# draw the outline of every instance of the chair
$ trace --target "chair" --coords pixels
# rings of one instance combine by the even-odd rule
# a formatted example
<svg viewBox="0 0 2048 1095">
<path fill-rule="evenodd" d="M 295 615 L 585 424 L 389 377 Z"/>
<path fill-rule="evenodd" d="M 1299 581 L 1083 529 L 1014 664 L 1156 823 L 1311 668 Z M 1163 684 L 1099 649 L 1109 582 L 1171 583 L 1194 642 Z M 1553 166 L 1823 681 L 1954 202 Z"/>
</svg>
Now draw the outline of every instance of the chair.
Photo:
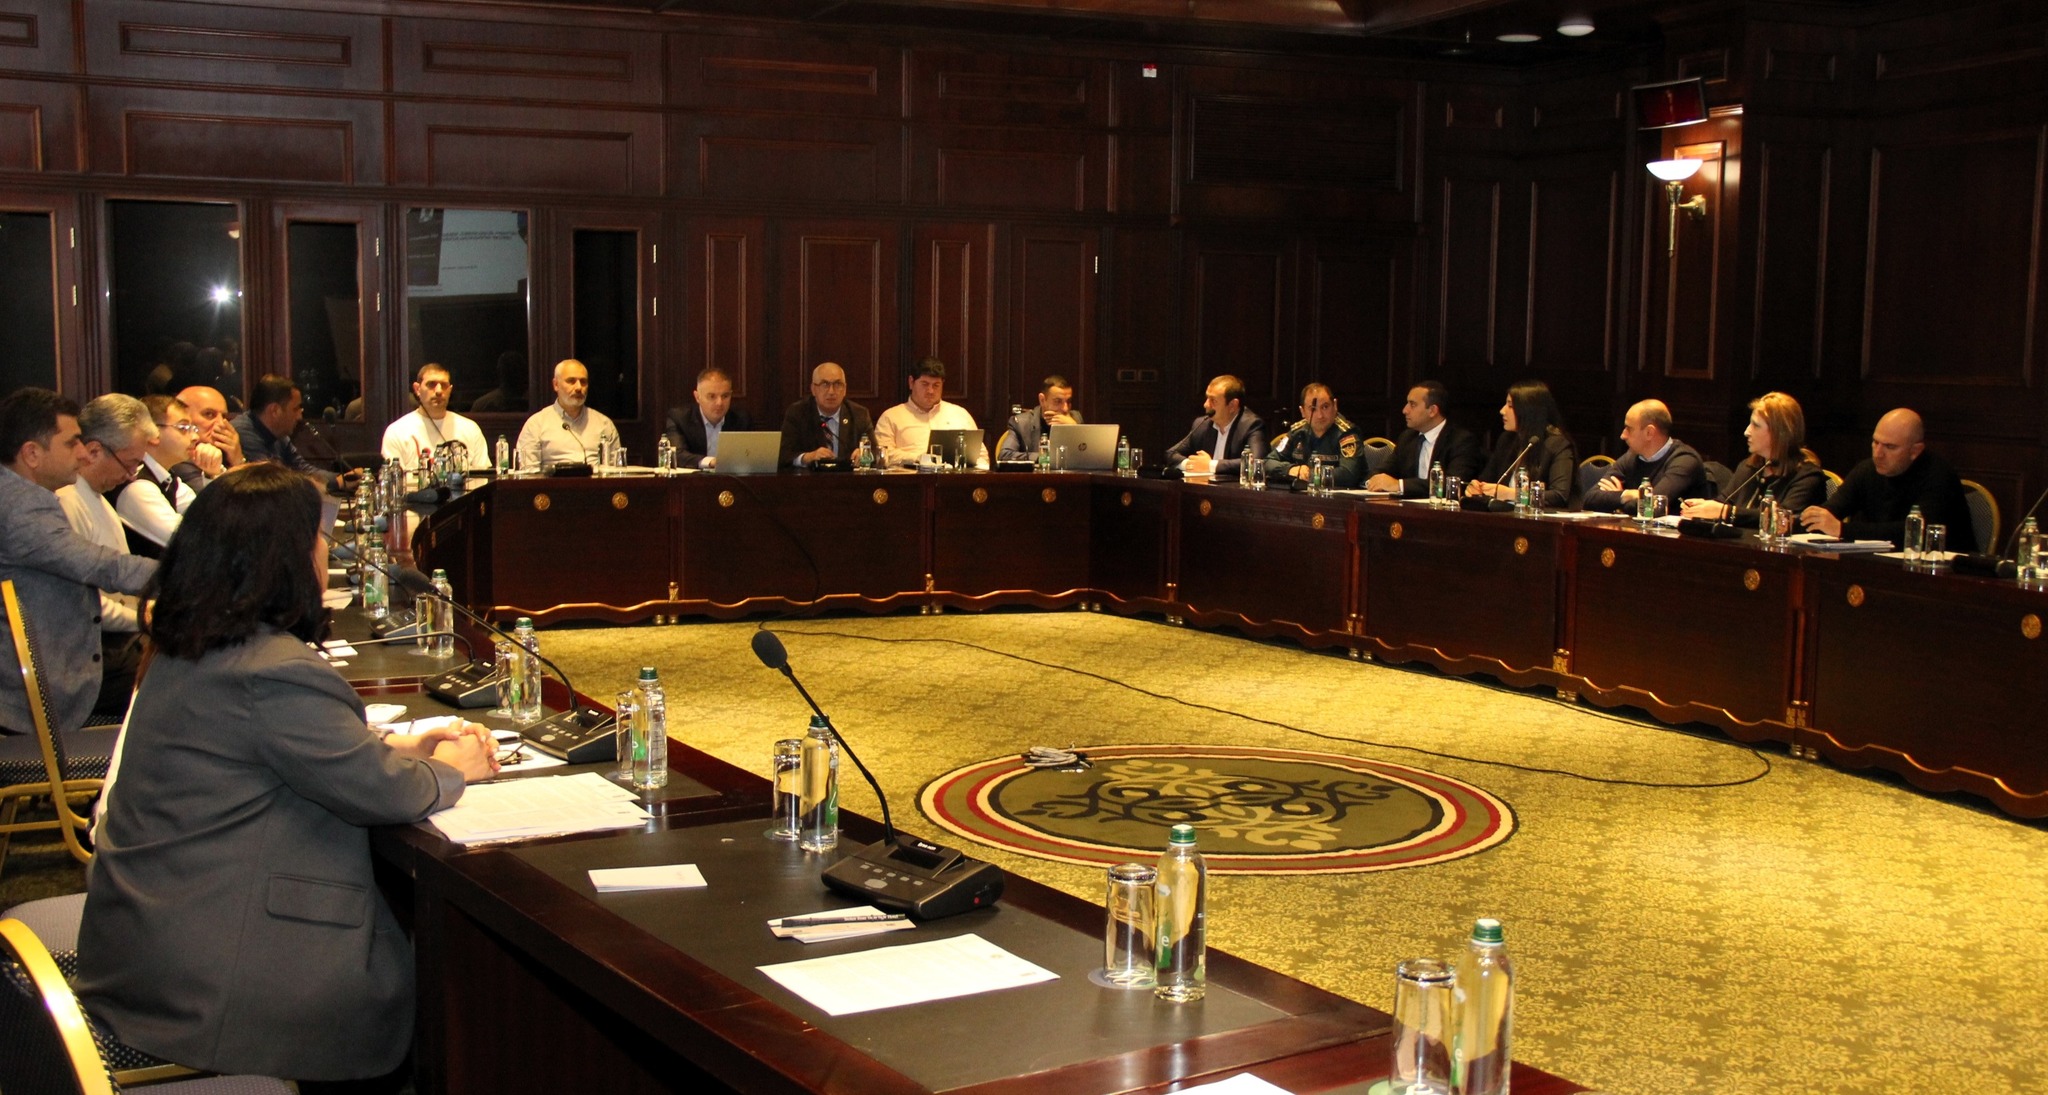
<svg viewBox="0 0 2048 1095">
<path fill-rule="evenodd" d="M 1363 444 L 1366 450 L 1366 477 L 1385 472 L 1391 463 L 1395 446 L 1394 442 L 1382 436 L 1375 436 L 1364 440 Z"/>
<path fill-rule="evenodd" d="M 1717 461 L 1705 461 L 1703 467 L 1713 488 L 1712 498 L 1723 499 L 1728 498 L 1734 482 L 1734 474 L 1731 468 Z"/>
<path fill-rule="evenodd" d="M 0 1083 L 9 1092 L 59 1091 L 81 1095 L 113 1095 L 125 1085 L 147 1084 L 162 1078 L 193 1075 L 191 1070 L 158 1062 L 147 1068 L 115 1072 L 103 1050 L 121 1048 L 87 1020 L 70 985 L 35 932 L 20 919 L 0 919 L 0 983 L 6 1017 L 13 1021 L 0 1028 L 10 1051 L 0 1055 Z M 152 1091 L 170 1095 L 283 1095 L 296 1090 L 284 1081 L 254 1076 L 216 1076 L 153 1084 Z"/>
<path fill-rule="evenodd" d="M 92 729 L 53 734 L 32 638 L 12 579 L 0 583 L 0 589 L 33 720 L 33 733 L 0 739 L 0 869 L 4 864 L 13 832 L 58 830 L 67 849 L 80 863 L 89 863 L 93 855 L 83 836 L 90 828 L 90 818 L 75 811 L 73 800 L 98 794 L 109 765 L 117 729 Z M 22 803 L 45 795 L 51 799 L 56 816 L 51 820 L 17 821 Z"/>
<path fill-rule="evenodd" d="M 1964 478 L 1961 482 L 1965 492 L 1968 509 L 1979 550 L 1986 553 L 1997 554 L 2001 547 L 1999 538 L 2002 522 L 1999 508 L 1992 494 L 1982 484 Z"/>
<path fill-rule="evenodd" d="M 1842 484 L 1843 480 L 1840 475 L 1831 470 L 1822 468 L 1826 483 L 1824 490 L 1824 501 L 1832 497 Z"/>
<path fill-rule="evenodd" d="M 1577 473 L 1579 492 L 1581 497 L 1592 491 L 1600 480 L 1605 477 L 1614 462 L 1613 457 L 1597 454 L 1585 458 L 1580 463 Z"/>
</svg>

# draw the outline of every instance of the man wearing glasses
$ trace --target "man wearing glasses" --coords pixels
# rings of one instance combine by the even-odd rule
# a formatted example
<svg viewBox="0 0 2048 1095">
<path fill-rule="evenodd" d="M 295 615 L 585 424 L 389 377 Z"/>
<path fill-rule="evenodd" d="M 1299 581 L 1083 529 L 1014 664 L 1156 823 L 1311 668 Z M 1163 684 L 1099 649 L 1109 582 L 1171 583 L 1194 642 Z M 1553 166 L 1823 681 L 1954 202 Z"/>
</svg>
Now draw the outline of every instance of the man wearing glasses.
<svg viewBox="0 0 2048 1095">
<path fill-rule="evenodd" d="M 95 547 L 111 553 L 128 554 L 126 534 L 119 517 L 104 495 L 127 484 L 142 465 L 146 450 L 158 440 L 158 432 L 145 405 L 135 397 L 111 393 L 88 402 L 78 414 L 79 448 L 74 481 L 56 490 L 56 499 L 73 533 Z M 98 687 L 91 714 L 116 720 L 125 712 L 141 653 L 140 622 L 136 598 L 117 586 L 114 591 L 98 590 L 97 613 L 89 614 L 98 631 L 96 652 L 85 656 L 98 664 Z M 89 639 L 78 650 L 94 649 Z M 46 625 L 38 616 L 35 621 L 39 631 Z"/>
<path fill-rule="evenodd" d="M 811 377 L 811 397 L 798 401 L 789 408 L 781 428 L 780 461 L 789 466 L 802 468 L 813 467 L 821 460 L 844 460 L 850 457 L 863 437 L 872 436 L 873 424 L 870 412 L 860 405 L 846 401 L 847 383 L 843 369 L 837 363 L 825 362 L 813 369 Z"/>
<path fill-rule="evenodd" d="M 135 478 L 107 494 L 126 530 L 128 549 L 135 554 L 156 559 L 178 526 L 182 515 L 199 493 L 172 470 L 189 460 L 202 471 L 202 484 L 223 473 L 219 451 L 203 451 L 197 442 L 201 427 L 192 418 L 184 404 L 169 395 L 149 395 L 142 400 L 158 430 L 158 439 L 144 452 L 142 469 Z"/>
</svg>

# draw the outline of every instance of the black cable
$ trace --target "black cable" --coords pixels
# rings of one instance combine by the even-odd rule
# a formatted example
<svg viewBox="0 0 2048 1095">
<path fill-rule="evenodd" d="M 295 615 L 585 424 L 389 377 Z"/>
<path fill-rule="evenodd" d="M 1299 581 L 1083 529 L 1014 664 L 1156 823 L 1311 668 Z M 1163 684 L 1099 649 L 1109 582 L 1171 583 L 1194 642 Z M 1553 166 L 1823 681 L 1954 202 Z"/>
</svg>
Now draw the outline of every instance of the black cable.
<svg viewBox="0 0 2048 1095">
<path fill-rule="evenodd" d="M 834 637 L 884 643 L 924 643 L 956 646 L 1052 670 L 1066 672 L 1100 681 L 1147 697 L 1329 741 L 1408 752 L 1441 759 L 1574 779 L 1592 783 L 1660 789 L 1716 789 L 1740 786 L 1763 779 L 1775 770 L 1770 760 L 1754 747 L 1723 742 L 1719 739 L 1676 728 L 1634 720 L 1553 699 L 1544 701 L 1621 724 L 1671 731 L 1712 744 L 1730 744 L 1745 751 L 1762 764 L 1762 769 L 1751 776 L 1729 781 L 1705 783 L 1669 783 L 1587 775 L 1560 769 L 1542 768 L 1439 751 L 1413 746 L 1331 734 L 1149 690 L 1096 672 L 1049 662 L 956 639 L 927 637 L 883 637 L 833 631 L 770 629 L 764 621 L 757 630 L 777 630 L 777 634 Z M 1476 681 L 1495 690 L 1526 695 L 1518 690 Z"/>
</svg>

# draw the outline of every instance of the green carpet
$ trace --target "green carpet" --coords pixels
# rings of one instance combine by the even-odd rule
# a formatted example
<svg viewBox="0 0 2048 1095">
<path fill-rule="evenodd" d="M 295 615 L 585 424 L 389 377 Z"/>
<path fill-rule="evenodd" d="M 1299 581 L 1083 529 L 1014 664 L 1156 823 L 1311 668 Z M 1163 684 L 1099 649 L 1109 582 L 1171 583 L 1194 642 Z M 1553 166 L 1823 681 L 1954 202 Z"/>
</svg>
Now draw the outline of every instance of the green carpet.
<svg viewBox="0 0 2048 1095">
<path fill-rule="evenodd" d="M 1520 828 L 1508 842 L 1452 862 L 1365 874 L 1219 877 L 1213 885 L 1212 944 L 1380 1008 L 1389 1006 L 1394 962 L 1412 955 L 1451 955 L 1474 916 L 1501 916 L 1518 972 L 1517 1057 L 1591 1086 L 1618 1093 L 1905 1091 L 1938 1085 L 1973 1091 L 2048 1091 L 2034 1052 L 2048 1026 L 2041 1004 L 2048 949 L 2036 924 L 2048 887 L 2040 866 L 2048 841 L 2041 828 L 1863 776 L 1768 753 L 1769 775 L 1730 787 L 1679 788 L 1636 785 L 1738 783 L 1767 764 L 1745 748 L 1474 682 L 1135 620 L 1075 612 L 777 622 L 796 670 L 891 792 L 902 825 L 941 836 L 915 809 L 919 790 L 940 774 L 1030 747 L 1178 742 L 1326 751 L 1428 769 L 1477 785 L 1512 805 Z M 672 736 L 737 764 L 763 771 L 772 739 L 801 734 L 808 714 L 789 683 L 754 660 L 747 641 L 755 623 L 547 631 L 543 644 L 586 692 L 605 699 L 652 663 L 667 681 Z M 1101 900 L 1102 872 L 969 844 L 972 853 L 1091 901 Z M 854 777 L 844 795 L 850 808 L 874 815 L 873 797 Z M 1169 696 L 1253 717 L 1192 709 Z M 1591 782 L 1539 769 L 1629 782 Z"/>
</svg>

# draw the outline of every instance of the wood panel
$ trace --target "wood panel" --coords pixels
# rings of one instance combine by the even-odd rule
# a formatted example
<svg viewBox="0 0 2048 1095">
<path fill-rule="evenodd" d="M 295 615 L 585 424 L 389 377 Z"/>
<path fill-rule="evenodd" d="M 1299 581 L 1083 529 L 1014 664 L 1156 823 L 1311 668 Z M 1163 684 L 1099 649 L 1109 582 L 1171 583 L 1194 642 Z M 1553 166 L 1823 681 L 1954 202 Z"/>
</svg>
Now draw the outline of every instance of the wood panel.
<svg viewBox="0 0 2048 1095">
<path fill-rule="evenodd" d="M 675 126 L 675 189 L 684 196 L 753 202 L 773 200 L 819 203 L 895 203 L 903 199 L 902 134 L 899 125 L 881 122 L 780 117 L 744 118 L 706 116 L 680 119 Z"/>
<path fill-rule="evenodd" d="M 1326 645 L 1349 629 L 1352 611 L 1352 554 L 1348 520 L 1353 504 L 1279 492 L 1250 492 L 1231 487 L 1190 487 L 1180 492 L 1178 596 L 1189 618 L 1206 626 L 1227 625 L 1258 635 L 1282 634 L 1311 645 Z"/>
<path fill-rule="evenodd" d="M 662 120 L 659 114 L 607 110 L 401 102 L 393 105 L 394 183 L 418 186 L 556 191 L 581 195 L 654 195 L 662 192 Z"/>
<path fill-rule="evenodd" d="M 1234 374 L 1246 383 L 1247 399 L 1260 406 L 1287 395 L 1291 377 L 1282 372 L 1292 361 L 1290 280 L 1285 274 L 1291 258 L 1287 246 L 1270 240 L 1213 238 L 1190 244 L 1187 275 L 1189 340 L 1198 386 L 1219 374 Z"/>
<path fill-rule="evenodd" d="M 1331 385 L 1341 400 L 1348 399 L 1347 416 L 1362 424 L 1381 423 L 1390 398 L 1397 408 L 1409 369 L 1405 333 L 1410 329 L 1407 302 L 1408 242 L 1387 241 L 1363 244 L 1321 243 L 1304 248 L 1302 290 L 1305 329 L 1303 363 L 1297 381 L 1319 380 Z"/>
<path fill-rule="evenodd" d="M 2030 384 L 2039 355 L 2038 272 L 2040 268 L 2042 159 L 2048 140 L 2048 125 L 2018 130 L 1970 133 L 1916 140 L 1881 140 L 1872 152 L 1862 375 L 1869 380 L 1927 381 L 2004 387 Z M 1966 187 L 1970 200 L 1953 200 Z"/>
<path fill-rule="evenodd" d="M 1184 159 L 1180 166 L 1182 211 L 1202 217 L 1294 217 L 1413 221 L 1421 214 L 1415 175 L 1420 149 L 1421 84 L 1414 82 L 1350 78 L 1322 72 L 1237 70 L 1210 66 L 1187 66 L 1184 72 L 1180 128 Z"/>
<path fill-rule="evenodd" d="M 1110 271 L 1110 295 L 1106 367 L 1098 374 L 1100 408 L 1083 409 L 1092 420 L 1119 422 L 1135 446 L 1158 453 L 1179 438 L 1200 400 L 1189 403 L 1185 394 L 1193 387 L 1181 350 L 1183 335 L 1178 233 L 1162 229 L 1115 230 L 1104 266 Z"/>
<path fill-rule="evenodd" d="M 1399 661 L 1419 658 L 1452 672 L 1490 672 L 1521 683 L 1551 681 L 1558 628 L 1557 578 L 1562 533 L 1558 525 L 1500 515 L 1432 510 L 1389 503 L 1369 506 L 1358 518 L 1362 627 L 1372 653 Z"/>
<path fill-rule="evenodd" d="M 1753 341 L 1751 351 L 1751 376 L 1773 386 L 1809 381 L 1821 375 L 1825 348 L 1831 191 L 1834 150 L 1831 145 L 1796 142 L 1762 144 L 1757 153 L 1758 181 Z"/>
<path fill-rule="evenodd" d="M 663 99 L 663 46 L 661 36 L 604 28 L 474 21 L 395 19 L 391 23 L 392 89 L 402 94 L 614 104 L 658 105 Z"/>
<path fill-rule="evenodd" d="M 1530 183 L 1526 329 L 1523 367 L 1538 375 L 1613 371 L 1613 298 L 1616 282 L 1619 178 L 1612 168 L 1565 172 Z"/>
<path fill-rule="evenodd" d="M 1094 482 L 1090 512 L 1090 583 L 1098 593 L 1119 603 L 1125 610 L 1166 610 L 1169 605 L 1177 536 L 1178 490 L 1170 482 L 1132 478 L 1111 482 L 1098 479 Z M 1125 423 L 1125 434 L 1131 436 L 1130 424 Z"/>
<path fill-rule="evenodd" d="M 901 114 L 903 53 L 899 50 L 867 42 L 807 40 L 782 36 L 767 38 L 709 35 L 669 35 L 669 78 L 671 102 L 705 110 L 739 110 L 895 118 Z"/>
<path fill-rule="evenodd" d="M 1496 361 L 1499 282 L 1502 183 L 1496 178 L 1444 176 L 1441 183 L 1442 201 L 1439 233 L 1437 365 L 1442 367 L 1490 369 Z"/>
<path fill-rule="evenodd" d="M 1000 593 L 1034 592 L 1033 602 L 1047 607 L 1068 602 L 1089 587 L 1091 478 L 1079 476 L 942 476 L 933 483 L 931 562 L 935 590 L 955 603 L 970 602 Z M 1002 551 L 990 550 L 995 543 L 1002 543 Z"/>
<path fill-rule="evenodd" d="M 226 85 L 261 86 L 332 92 L 373 92 L 383 90 L 384 75 L 381 20 L 375 17 L 309 10 L 157 2 L 153 0 L 114 0 L 94 3 L 91 16 L 83 21 L 87 73 L 95 77 L 207 86 Z"/>
<path fill-rule="evenodd" d="M 995 227 L 988 224 L 920 224 L 913 229 L 912 281 L 915 298 L 912 304 L 913 343 L 905 356 L 914 360 L 934 355 L 946 364 L 945 399 L 968 407 L 982 425 L 1001 427 L 989 420 L 986 406 L 977 412 L 975 400 L 985 405 L 997 380 L 994 374 L 993 300 Z"/>
<path fill-rule="evenodd" d="M 914 119 L 978 125 L 1101 127 L 1110 122 L 1107 63 L 1046 54 L 981 52 L 969 53 L 918 51 L 912 55 L 908 113 Z"/>
<path fill-rule="evenodd" d="M 802 396 L 803 388 L 792 392 L 766 370 L 767 260 L 764 222 L 754 218 L 707 218 L 690 221 L 685 232 L 685 368 L 691 388 L 698 371 L 717 367 L 733 379 L 735 404 L 749 408 L 759 424 L 772 428 L 778 422 L 782 406 Z"/>
<path fill-rule="evenodd" d="M 770 609 L 828 607 L 834 604 L 887 608 L 922 597 L 926 584 L 924 477 L 789 474 L 781 476 L 697 476 L 683 483 L 683 599 L 704 602 L 694 610 L 722 617 Z"/>
<path fill-rule="evenodd" d="M 385 181 L 383 111 L 376 103 L 363 100 L 130 87 L 96 89 L 89 100 L 90 146 L 94 170 L 124 175 L 337 184 L 379 185 Z"/>
<path fill-rule="evenodd" d="M 0 0 L 0 70 L 15 72 L 53 73 L 72 73 L 76 67 L 72 6 L 69 0 Z"/>
<path fill-rule="evenodd" d="M 0 79 L 0 170 L 24 172 L 71 172 L 79 170 L 79 91 L 71 85 L 25 80 Z"/>
<path fill-rule="evenodd" d="M 912 201 L 951 208 L 1002 209 L 1073 213 L 1101 210 L 1107 206 L 1107 138 L 1060 131 L 937 127 L 913 131 L 909 155 Z"/>
<path fill-rule="evenodd" d="M 1013 300 L 1009 326 L 1013 341 L 1007 391 L 991 393 L 996 404 L 1013 400 L 1029 405 L 1044 376 L 1062 374 L 1075 386 L 1077 399 L 1091 402 L 1098 385 L 1095 368 L 1098 236 L 1085 230 L 1024 225 L 1014 232 L 1011 244 Z"/>
<path fill-rule="evenodd" d="M 1656 372 L 1664 378 L 1708 380 L 1724 375 L 1721 339 L 1721 288 L 1723 284 L 1723 243 L 1731 216 L 1729 175 L 1734 166 L 1728 143 L 1720 141 L 1681 144 L 1673 149 L 1673 156 L 1702 161 L 1697 173 L 1681 183 L 1680 204 L 1701 196 L 1706 202 L 1702 216 L 1681 211 L 1673 225 L 1668 192 L 1662 183 L 1647 187 L 1645 240 L 1649 245 L 1651 272 L 1644 282 L 1660 305 L 1648 313 L 1657 330 L 1646 333 L 1645 347 L 1656 352 Z"/>
<path fill-rule="evenodd" d="M 867 405 L 875 415 L 905 398 L 904 361 L 898 350 L 898 268 L 900 239 L 896 225 L 869 221 L 789 221 L 779 227 L 778 264 L 772 285 L 779 308 L 776 354 L 777 368 L 791 391 L 807 392 L 811 368 L 822 361 L 837 361 L 848 375 L 848 399 Z"/>
<path fill-rule="evenodd" d="M 550 615 L 608 618 L 620 621 L 644 618 L 651 608 L 671 599 L 673 537 L 677 534 L 667 481 L 640 477 L 616 479 L 531 479 L 505 482 L 494 501 L 492 570 L 496 617 L 531 616 L 544 623 Z M 580 604 L 562 605 L 560 552 L 571 542 L 580 545 L 576 594 Z"/>
</svg>

